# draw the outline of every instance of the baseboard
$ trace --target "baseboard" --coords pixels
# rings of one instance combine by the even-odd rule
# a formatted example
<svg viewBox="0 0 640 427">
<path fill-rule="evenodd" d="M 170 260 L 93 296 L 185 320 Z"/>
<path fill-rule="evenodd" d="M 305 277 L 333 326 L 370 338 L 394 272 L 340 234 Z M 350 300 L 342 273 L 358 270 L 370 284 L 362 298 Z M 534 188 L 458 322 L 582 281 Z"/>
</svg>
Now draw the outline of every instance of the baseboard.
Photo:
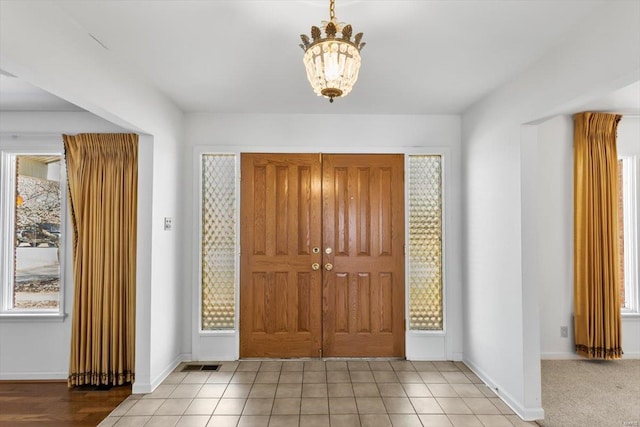
<svg viewBox="0 0 640 427">
<path fill-rule="evenodd" d="M 542 353 L 540 354 L 541 360 L 565 360 L 580 359 L 581 357 L 574 353 L 565 353 L 559 352 L 557 353 Z"/>
<path fill-rule="evenodd" d="M 498 384 L 496 384 L 488 374 L 471 361 L 465 358 L 463 361 L 485 384 L 495 392 L 497 396 L 519 416 L 526 421 L 531 421 L 544 419 L 544 411 L 542 407 L 536 408 L 525 408 L 515 399 L 511 395 L 500 388 Z"/>
<path fill-rule="evenodd" d="M 44 381 L 54 380 L 59 381 L 66 381 L 69 375 L 68 372 L 13 372 L 11 373 L 0 373 L 0 381 Z"/>
<path fill-rule="evenodd" d="M 585 359 L 585 358 L 574 353 L 541 353 L 541 360 L 576 360 Z M 624 352 L 623 357 L 622 355 L 622 360 L 629 359 L 640 359 L 640 352 Z"/>
<path fill-rule="evenodd" d="M 191 360 L 191 354 L 185 353 L 178 355 L 168 366 L 149 383 L 139 383 L 138 381 L 134 382 L 132 389 L 132 394 L 145 394 L 152 393 L 173 371 L 180 363 Z"/>
<path fill-rule="evenodd" d="M 157 388 L 167 377 L 167 376 L 171 374 L 180 363 L 191 360 L 191 354 L 183 353 L 177 356 L 164 370 L 151 381 L 151 392 Z"/>
</svg>

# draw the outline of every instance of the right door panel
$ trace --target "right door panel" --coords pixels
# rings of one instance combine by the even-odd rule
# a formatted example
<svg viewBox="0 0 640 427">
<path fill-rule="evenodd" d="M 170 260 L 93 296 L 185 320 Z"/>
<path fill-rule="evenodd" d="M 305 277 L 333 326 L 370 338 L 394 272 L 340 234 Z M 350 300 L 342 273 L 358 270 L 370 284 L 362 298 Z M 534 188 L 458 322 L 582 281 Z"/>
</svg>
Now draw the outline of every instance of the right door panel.
<svg viewBox="0 0 640 427">
<path fill-rule="evenodd" d="M 404 357 L 404 348 L 404 159 L 403 155 L 335 155 L 323 155 L 323 269 L 323 355 L 327 357 Z"/>
</svg>

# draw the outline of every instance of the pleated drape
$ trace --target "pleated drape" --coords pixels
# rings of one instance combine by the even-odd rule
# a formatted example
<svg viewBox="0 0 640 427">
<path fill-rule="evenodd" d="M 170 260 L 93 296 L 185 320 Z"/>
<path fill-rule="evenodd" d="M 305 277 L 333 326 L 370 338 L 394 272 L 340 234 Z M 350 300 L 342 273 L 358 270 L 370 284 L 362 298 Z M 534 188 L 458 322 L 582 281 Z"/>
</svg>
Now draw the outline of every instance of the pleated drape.
<svg viewBox="0 0 640 427">
<path fill-rule="evenodd" d="M 134 380 L 136 259 L 138 164 L 138 136 L 134 134 L 82 134 L 74 136 L 63 135 L 68 176 L 70 210 L 73 224 L 73 267 L 74 289 L 70 368 L 68 383 L 70 387 L 87 384 L 96 385 L 121 385 Z"/>
<path fill-rule="evenodd" d="M 622 356 L 621 339 L 621 318 L 618 288 L 618 257 L 617 158 L 616 139 L 617 125 L 622 116 L 614 114 L 585 112 L 574 115 L 574 328 L 576 353 L 589 358 L 616 359 Z"/>
</svg>

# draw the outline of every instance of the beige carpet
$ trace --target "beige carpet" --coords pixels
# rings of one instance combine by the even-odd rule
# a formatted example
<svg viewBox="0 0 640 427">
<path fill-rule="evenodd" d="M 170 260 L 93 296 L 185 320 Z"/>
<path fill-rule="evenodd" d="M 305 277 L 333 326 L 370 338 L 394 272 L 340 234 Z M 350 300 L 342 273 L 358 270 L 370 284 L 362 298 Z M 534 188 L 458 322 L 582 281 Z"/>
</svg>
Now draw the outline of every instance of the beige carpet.
<svg viewBox="0 0 640 427">
<path fill-rule="evenodd" d="M 545 411 L 545 419 L 537 422 L 544 427 L 640 427 L 640 360 L 599 361 L 579 360 L 542 360 L 542 405 Z"/>
</svg>

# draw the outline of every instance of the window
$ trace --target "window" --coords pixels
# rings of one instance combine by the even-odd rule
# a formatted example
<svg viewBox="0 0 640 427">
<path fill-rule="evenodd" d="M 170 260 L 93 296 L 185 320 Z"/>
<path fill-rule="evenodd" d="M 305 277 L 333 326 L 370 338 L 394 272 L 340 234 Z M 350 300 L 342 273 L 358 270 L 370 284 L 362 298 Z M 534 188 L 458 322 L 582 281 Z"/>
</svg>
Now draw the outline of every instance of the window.
<svg viewBox="0 0 640 427">
<path fill-rule="evenodd" d="M 408 197 L 409 219 L 408 266 L 409 294 L 409 326 L 411 330 L 428 331 L 442 331 L 444 327 L 443 299 L 442 220 L 442 158 L 438 155 L 409 155 L 408 160 Z"/>
<path fill-rule="evenodd" d="M 235 326 L 236 238 L 236 225 L 235 170 L 236 156 L 224 154 L 204 154 L 202 158 L 201 197 L 202 204 L 201 223 L 201 331 L 233 330 Z"/>
<path fill-rule="evenodd" d="M 22 153 L 4 151 L 2 155 L 2 225 L 3 235 L 7 237 L 2 239 L 2 276 L 1 313 L 7 315 L 58 315 L 63 313 L 61 254 L 62 228 L 64 213 L 64 187 L 63 183 L 64 171 L 63 157 L 61 153 Z"/>
<path fill-rule="evenodd" d="M 619 270 L 619 290 L 622 313 L 638 313 L 640 308 L 638 290 L 638 232 L 637 228 L 638 220 L 638 159 L 629 155 L 618 160 L 618 207 L 619 257 L 620 261 Z"/>
</svg>

